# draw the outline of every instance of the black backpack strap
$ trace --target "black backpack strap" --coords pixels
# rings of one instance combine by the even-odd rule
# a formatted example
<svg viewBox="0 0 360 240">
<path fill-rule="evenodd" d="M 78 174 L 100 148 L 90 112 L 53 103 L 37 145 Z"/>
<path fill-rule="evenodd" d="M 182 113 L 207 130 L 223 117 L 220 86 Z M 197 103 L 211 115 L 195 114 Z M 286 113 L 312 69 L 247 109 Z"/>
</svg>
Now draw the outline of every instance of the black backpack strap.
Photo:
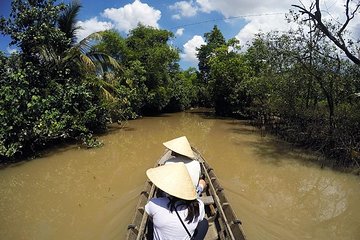
<svg viewBox="0 0 360 240">
<path fill-rule="evenodd" d="M 184 223 L 178 213 L 176 209 L 176 208 L 175 206 L 175 211 L 179 219 L 183 226 L 190 238 L 191 239 L 193 239 L 192 235 L 190 233 L 186 227 Z"/>
</svg>

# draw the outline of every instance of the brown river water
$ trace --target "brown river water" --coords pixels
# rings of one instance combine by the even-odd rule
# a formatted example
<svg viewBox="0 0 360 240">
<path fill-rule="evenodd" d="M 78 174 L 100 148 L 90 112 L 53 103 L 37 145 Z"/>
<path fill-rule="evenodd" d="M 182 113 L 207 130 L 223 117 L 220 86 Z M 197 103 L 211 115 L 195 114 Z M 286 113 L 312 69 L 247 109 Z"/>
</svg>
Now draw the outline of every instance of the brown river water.
<svg viewBox="0 0 360 240">
<path fill-rule="evenodd" d="M 127 225 L 131 222 L 137 199 L 146 179 L 145 170 L 153 165 L 163 152 L 162 142 L 185 134 L 192 144 L 199 150 L 214 169 L 238 217 L 243 223 L 243 228 L 249 240 L 286 240 L 305 239 L 328 240 L 334 239 L 349 240 L 360 240 L 360 177 L 349 174 L 340 173 L 312 164 L 311 160 L 317 158 L 310 153 L 297 149 L 269 135 L 264 137 L 253 127 L 249 126 L 238 120 L 216 119 L 195 113 L 177 113 L 153 117 L 148 117 L 127 122 L 122 129 L 117 125 L 112 125 L 108 134 L 99 137 L 104 143 L 103 147 L 95 149 L 83 149 L 76 146 L 68 146 L 52 150 L 42 157 L 0 170 L 0 239 L 12 240 L 29 239 L 43 240 L 48 239 L 100 240 L 125 239 Z"/>
</svg>

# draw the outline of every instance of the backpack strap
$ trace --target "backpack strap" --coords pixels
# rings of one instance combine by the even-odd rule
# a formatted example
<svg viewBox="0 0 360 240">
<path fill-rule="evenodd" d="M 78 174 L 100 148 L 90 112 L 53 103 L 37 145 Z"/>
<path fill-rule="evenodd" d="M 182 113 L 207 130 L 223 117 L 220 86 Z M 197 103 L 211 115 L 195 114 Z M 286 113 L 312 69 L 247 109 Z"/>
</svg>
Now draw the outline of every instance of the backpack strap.
<svg viewBox="0 0 360 240">
<path fill-rule="evenodd" d="M 190 238 L 191 239 L 193 239 L 192 235 L 190 233 L 186 227 L 184 223 L 178 213 L 176 208 L 175 206 L 175 211 L 179 219 L 183 226 Z"/>
</svg>

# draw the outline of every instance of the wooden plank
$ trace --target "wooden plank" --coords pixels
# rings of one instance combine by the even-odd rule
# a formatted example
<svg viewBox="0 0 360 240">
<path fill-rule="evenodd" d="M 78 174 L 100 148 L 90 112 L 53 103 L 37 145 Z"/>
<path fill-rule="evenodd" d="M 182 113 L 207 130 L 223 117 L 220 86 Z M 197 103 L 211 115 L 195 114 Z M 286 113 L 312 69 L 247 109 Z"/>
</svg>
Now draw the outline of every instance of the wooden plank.
<svg viewBox="0 0 360 240">
<path fill-rule="evenodd" d="M 207 233 L 204 239 L 205 240 L 217 240 L 218 238 L 218 233 L 215 225 L 212 221 L 210 224 L 209 222 L 209 228 Z"/>
<path fill-rule="evenodd" d="M 212 196 L 201 196 L 199 199 L 203 202 L 205 206 L 207 205 L 214 204 L 214 200 Z"/>
</svg>

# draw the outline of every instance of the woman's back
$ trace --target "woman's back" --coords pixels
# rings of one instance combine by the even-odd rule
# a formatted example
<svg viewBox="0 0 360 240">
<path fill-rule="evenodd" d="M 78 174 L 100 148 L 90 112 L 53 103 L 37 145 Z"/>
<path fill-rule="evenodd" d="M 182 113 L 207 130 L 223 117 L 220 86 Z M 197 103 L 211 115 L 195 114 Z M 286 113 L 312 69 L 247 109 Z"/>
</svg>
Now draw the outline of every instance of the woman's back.
<svg viewBox="0 0 360 240">
<path fill-rule="evenodd" d="M 190 239 L 190 238 L 175 211 L 170 212 L 169 205 L 169 198 L 163 197 L 161 198 L 156 198 L 152 199 L 146 204 L 145 209 L 146 211 L 152 219 L 154 228 L 154 240 L 181 240 Z M 201 200 L 197 200 L 199 203 L 199 216 L 194 218 L 190 223 L 186 219 L 188 215 L 188 210 L 186 206 L 179 201 L 175 203 L 176 208 L 179 215 L 182 221 L 187 229 L 192 236 L 199 222 L 199 221 L 203 220 L 205 214 L 204 209 L 204 205 Z"/>
</svg>

